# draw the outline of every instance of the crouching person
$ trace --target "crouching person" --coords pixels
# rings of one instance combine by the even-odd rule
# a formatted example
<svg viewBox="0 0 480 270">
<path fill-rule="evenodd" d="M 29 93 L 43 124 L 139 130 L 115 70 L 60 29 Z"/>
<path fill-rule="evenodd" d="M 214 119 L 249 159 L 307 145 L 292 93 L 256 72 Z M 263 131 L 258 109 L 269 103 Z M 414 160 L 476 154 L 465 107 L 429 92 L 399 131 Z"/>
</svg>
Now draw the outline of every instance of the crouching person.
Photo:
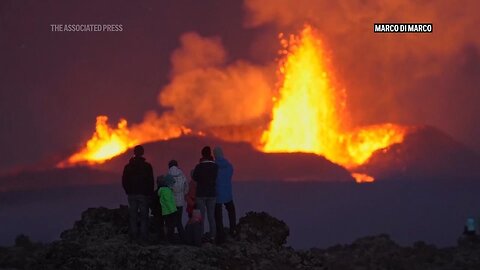
<svg viewBox="0 0 480 270">
<path fill-rule="evenodd" d="M 200 210 L 195 208 L 194 210 L 193 208 L 192 214 L 187 223 L 185 229 L 185 241 L 187 245 L 201 246 L 202 242 L 203 230 L 202 222 L 202 218 Z"/>
</svg>

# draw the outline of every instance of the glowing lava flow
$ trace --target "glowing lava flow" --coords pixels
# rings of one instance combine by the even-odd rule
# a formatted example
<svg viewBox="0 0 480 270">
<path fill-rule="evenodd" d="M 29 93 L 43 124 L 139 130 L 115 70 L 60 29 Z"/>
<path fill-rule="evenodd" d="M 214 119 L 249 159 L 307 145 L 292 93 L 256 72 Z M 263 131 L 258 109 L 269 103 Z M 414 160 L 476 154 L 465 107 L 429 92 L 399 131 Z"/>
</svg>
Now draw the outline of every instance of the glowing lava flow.
<svg viewBox="0 0 480 270">
<path fill-rule="evenodd" d="M 335 89 L 325 53 L 320 40 L 310 26 L 306 26 L 300 36 L 290 36 L 289 40 L 281 40 L 286 49 L 282 51 L 285 57 L 280 63 L 279 73 L 283 76 L 278 99 L 274 106 L 272 120 L 268 130 L 264 132 L 262 138 L 264 152 L 307 152 L 319 154 L 336 163 L 352 169 L 368 160 L 374 151 L 402 141 L 406 130 L 402 127 L 391 124 L 383 124 L 364 127 L 348 130 L 348 116 L 345 108 L 346 96 L 344 91 Z M 373 177 L 357 173 L 351 175 L 359 182 L 370 182 L 374 181 Z"/>
<path fill-rule="evenodd" d="M 57 165 L 63 167 L 69 164 L 73 164 L 81 162 L 86 162 L 90 164 L 101 163 L 125 151 L 136 144 L 136 140 L 130 138 L 130 133 L 127 127 L 127 122 L 125 119 L 121 119 L 117 125 L 116 130 L 107 124 L 108 118 L 107 116 L 98 116 L 96 120 L 96 130 L 91 139 L 86 143 L 86 147 L 77 153 L 73 154 L 69 159 Z"/>
<path fill-rule="evenodd" d="M 175 138 L 192 131 L 189 129 L 178 125 L 176 120 L 167 115 L 158 118 L 155 114 L 147 114 L 143 122 L 128 128 L 126 119 L 121 119 L 118 123 L 116 129 L 108 125 L 108 116 L 98 116 L 96 120 L 96 129 L 92 136 L 87 142 L 85 147 L 65 160 L 57 164 L 57 167 L 66 167 L 78 164 L 90 164 L 88 165 L 100 164 L 116 156 L 121 154 L 138 144 Z"/>
</svg>

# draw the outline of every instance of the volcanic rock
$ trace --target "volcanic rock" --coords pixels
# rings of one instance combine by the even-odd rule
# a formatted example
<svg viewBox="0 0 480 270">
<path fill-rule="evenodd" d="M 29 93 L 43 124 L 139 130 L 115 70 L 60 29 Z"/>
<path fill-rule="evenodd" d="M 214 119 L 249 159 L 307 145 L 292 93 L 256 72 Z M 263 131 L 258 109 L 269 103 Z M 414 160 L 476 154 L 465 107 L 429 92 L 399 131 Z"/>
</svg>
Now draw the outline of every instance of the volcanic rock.
<svg viewBox="0 0 480 270">
<path fill-rule="evenodd" d="M 259 213 L 253 212 L 248 212 L 245 217 L 240 218 L 239 222 L 239 226 L 238 232 L 240 240 L 244 240 L 252 243 L 269 245 L 273 247 L 280 247 L 286 243 L 287 238 L 289 234 L 289 228 L 284 222 L 272 217 L 264 212 Z"/>
<path fill-rule="evenodd" d="M 77 221 L 72 228 L 62 233 L 61 240 L 45 245 L 33 243 L 24 235 L 17 237 L 16 246 L 0 248 L 0 269 L 7 269 L 355 269 L 403 269 L 407 270 L 434 269 L 480 269 L 480 245 L 469 238 L 462 238 L 461 245 L 457 247 L 440 249 L 422 242 L 415 243 L 413 247 L 401 247 L 391 240 L 388 235 L 380 235 L 361 238 L 348 245 L 339 245 L 324 249 L 311 249 L 307 251 L 296 251 L 284 245 L 289 233 L 288 226 L 283 222 L 265 213 L 250 212 L 240 219 L 238 226 L 238 235 L 237 239 L 229 238 L 221 246 L 207 243 L 200 247 L 182 245 L 162 244 L 140 245 L 129 240 L 127 232 L 128 222 L 128 210 L 125 205 L 117 209 L 91 208 L 83 212 L 81 220 Z"/>
<path fill-rule="evenodd" d="M 128 234 L 128 209 L 125 205 L 117 209 L 97 208 L 90 208 L 83 212 L 80 220 L 75 223 L 72 229 L 64 231 L 61 235 L 61 240 L 49 244 L 40 251 L 33 252 L 22 266 L 13 254 L 20 254 L 18 249 L 14 247 L 2 250 L 0 257 L 0 267 L 7 267 L 54 269 L 290 269 L 301 265 L 299 257 L 293 250 L 284 247 L 289 230 L 286 224 L 264 213 L 251 212 L 241 219 L 238 225 L 238 241 L 229 237 L 224 245 L 205 244 L 201 248 L 183 245 L 158 244 L 143 246 L 129 241 Z"/>
</svg>

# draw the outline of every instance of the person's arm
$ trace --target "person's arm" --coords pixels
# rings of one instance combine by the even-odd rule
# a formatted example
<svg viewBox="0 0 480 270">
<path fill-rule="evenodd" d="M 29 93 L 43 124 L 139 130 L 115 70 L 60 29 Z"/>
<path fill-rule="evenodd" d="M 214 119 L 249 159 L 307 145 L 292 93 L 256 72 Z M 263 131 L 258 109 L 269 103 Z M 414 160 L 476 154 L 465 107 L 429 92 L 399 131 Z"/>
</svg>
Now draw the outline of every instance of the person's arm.
<svg viewBox="0 0 480 270">
<path fill-rule="evenodd" d="M 219 168 L 217 164 L 215 164 L 214 177 L 214 179 L 217 179 L 218 175 L 218 172 Z"/>
<path fill-rule="evenodd" d="M 185 175 L 182 173 L 184 180 L 184 195 L 186 195 L 189 191 L 189 186 L 188 181 Z"/>
<path fill-rule="evenodd" d="M 198 164 L 194 169 L 192 175 L 192 179 L 196 182 L 198 182 Z"/>
<path fill-rule="evenodd" d="M 148 173 L 147 178 L 149 190 L 153 191 L 152 192 L 153 194 L 154 190 L 154 180 L 153 169 L 151 165 L 149 163 L 148 168 Z"/>
<path fill-rule="evenodd" d="M 228 161 L 229 169 L 230 177 L 232 177 L 234 172 L 234 168 L 232 164 L 229 162 Z"/>
<path fill-rule="evenodd" d="M 122 178 L 122 185 L 124 190 L 127 195 L 128 193 L 129 188 L 128 181 L 129 181 L 128 178 L 129 177 L 128 172 L 127 166 L 125 166 L 123 171 Z"/>
</svg>

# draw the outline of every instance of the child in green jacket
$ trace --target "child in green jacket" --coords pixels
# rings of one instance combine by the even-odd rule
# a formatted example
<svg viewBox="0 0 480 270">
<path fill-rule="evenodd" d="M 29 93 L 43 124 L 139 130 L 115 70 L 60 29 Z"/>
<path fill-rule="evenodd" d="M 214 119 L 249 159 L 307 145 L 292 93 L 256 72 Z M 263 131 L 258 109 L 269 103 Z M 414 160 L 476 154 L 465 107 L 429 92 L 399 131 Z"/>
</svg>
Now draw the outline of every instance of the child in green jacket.
<svg viewBox="0 0 480 270">
<path fill-rule="evenodd" d="M 170 175 L 166 175 L 164 176 L 160 176 L 157 180 L 159 187 L 157 194 L 159 197 L 161 207 L 162 215 L 165 221 L 167 228 L 167 237 L 168 241 L 173 242 L 174 230 L 177 226 L 176 222 L 177 220 L 176 215 L 178 214 L 175 199 L 173 192 L 172 187 L 175 182 L 174 178 Z M 178 228 L 177 229 L 180 235 L 180 239 L 183 241 L 184 236 L 183 231 Z"/>
</svg>

